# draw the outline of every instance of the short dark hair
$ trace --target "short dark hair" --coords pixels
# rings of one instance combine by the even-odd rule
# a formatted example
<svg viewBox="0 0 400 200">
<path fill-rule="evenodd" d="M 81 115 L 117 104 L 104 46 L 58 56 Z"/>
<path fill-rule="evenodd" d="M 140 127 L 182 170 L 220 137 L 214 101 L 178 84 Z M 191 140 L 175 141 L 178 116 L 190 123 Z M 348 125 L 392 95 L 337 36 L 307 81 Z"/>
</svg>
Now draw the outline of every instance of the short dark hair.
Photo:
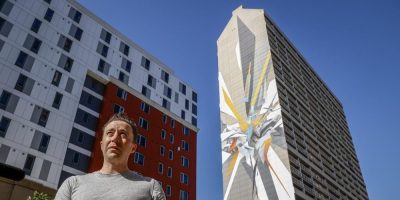
<svg viewBox="0 0 400 200">
<path fill-rule="evenodd" d="M 137 131 L 137 127 L 134 121 L 125 113 L 117 113 L 113 115 L 112 115 L 107 122 L 103 125 L 102 130 L 104 135 L 104 133 L 105 127 L 109 124 L 114 121 L 123 121 L 125 122 L 131 127 L 133 135 L 133 143 L 137 142 L 136 141 Z"/>
</svg>

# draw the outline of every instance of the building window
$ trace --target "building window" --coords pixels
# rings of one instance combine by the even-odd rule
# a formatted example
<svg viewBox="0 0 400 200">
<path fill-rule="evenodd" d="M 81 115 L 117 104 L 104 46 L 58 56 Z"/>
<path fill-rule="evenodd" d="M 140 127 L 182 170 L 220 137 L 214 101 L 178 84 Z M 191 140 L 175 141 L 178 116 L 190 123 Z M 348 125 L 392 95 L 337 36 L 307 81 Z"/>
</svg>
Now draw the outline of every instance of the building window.
<svg viewBox="0 0 400 200">
<path fill-rule="evenodd" d="M 164 85 L 164 95 L 169 98 L 171 98 L 172 92 L 171 88 L 167 87 L 169 86 Z"/>
<path fill-rule="evenodd" d="M 181 118 L 184 119 L 185 119 L 185 111 L 183 110 L 181 110 Z"/>
<path fill-rule="evenodd" d="M 22 74 L 20 74 L 18 79 L 14 88 L 19 91 L 24 93 L 28 95 L 30 95 L 35 82 L 33 79 L 29 78 L 26 76 Z"/>
<path fill-rule="evenodd" d="M 145 96 L 149 98 L 150 98 L 151 94 L 151 90 L 144 86 L 142 86 L 142 90 L 141 93 Z"/>
<path fill-rule="evenodd" d="M 189 135 L 190 131 L 190 129 L 184 126 L 183 129 L 183 134 L 185 135 Z"/>
<path fill-rule="evenodd" d="M 0 97 L 0 108 L 4 110 L 5 110 L 8 104 L 11 97 L 11 93 L 10 93 L 7 91 L 3 90 L 2 95 Z"/>
<path fill-rule="evenodd" d="M 169 74 L 163 70 L 161 72 L 161 78 L 164 82 L 169 83 Z"/>
<path fill-rule="evenodd" d="M 33 137 L 31 145 L 31 148 L 35 149 L 43 153 L 46 153 L 49 144 L 50 138 L 50 136 L 44 133 L 39 131 L 35 131 L 34 137 Z"/>
<path fill-rule="evenodd" d="M 142 135 L 138 134 L 136 138 L 136 143 L 141 146 L 146 147 L 146 138 Z"/>
<path fill-rule="evenodd" d="M 67 81 L 66 88 L 65 86 L 65 91 L 68 91 L 66 92 L 71 93 L 74 85 L 74 81 L 75 83 L 74 78 L 73 80 L 70 76 Z"/>
<path fill-rule="evenodd" d="M 149 75 L 148 74 L 147 85 L 155 89 L 156 87 L 156 80 L 153 76 Z"/>
<path fill-rule="evenodd" d="M 13 4 L 10 2 L 6 0 L 2 0 L 1 2 L 0 0 L 0 11 L 7 16 L 8 16 L 11 11 L 13 7 Z"/>
<path fill-rule="evenodd" d="M 179 83 L 179 90 L 182 94 L 186 94 L 186 85 L 182 84 L 184 83 Z"/>
<path fill-rule="evenodd" d="M 167 185 L 166 188 L 166 196 L 170 197 L 172 194 L 172 190 L 170 185 Z"/>
<path fill-rule="evenodd" d="M 163 124 L 166 124 L 167 122 L 167 115 L 163 114 L 162 116 L 162 120 Z"/>
<path fill-rule="evenodd" d="M 143 166 L 144 165 L 144 161 L 145 159 L 144 155 L 138 152 L 135 152 L 134 155 L 134 163 L 138 164 Z"/>
<path fill-rule="evenodd" d="M 179 200 L 188 200 L 189 199 L 188 192 L 186 191 L 180 190 Z"/>
<path fill-rule="evenodd" d="M 48 8 L 45 14 L 44 19 L 49 22 L 51 22 L 52 18 L 54 14 L 54 11 L 52 9 Z"/>
<path fill-rule="evenodd" d="M 128 84 L 129 80 L 129 76 L 124 73 L 121 71 L 120 71 L 118 79 L 122 82 L 126 84 Z"/>
<path fill-rule="evenodd" d="M 62 77 L 62 73 L 58 71 L 55 71 L 54 76 L 53 74 L 52 84 L 58 87 Z"/>
<path fill-rule="evenodd" d="M 144 119 L 140 117 L 139 120 L 139 126 L 142 127 L 142 128 L 147 130 L 148 128 L 148 124 L 147 120 Z"/>
<path fill-rule="evenodd" d="M 167 99 L 163 98 L 162 104 L 162 108 L 163 107 L 169 110 L 170 108 L 170 103 Z"/>
<path fill-rule="evenodd" d="M 189 151 L 189 143 L 187 141 L 183 140 L 181 140 L 181 149 L 187 151 Z"/>
<path fill-rule="evenodd" d="M 79 41 L 80 41 L 83 33 L 83 30 L 75 25 L 73 24 L 72 23 L 69 31 L 69 35 L 73 37 Z"/>
<path fill-rule="evenodd" d="M 10 123 L 11 121 L 12 120 L 8 118 L 3 116 L 0 121 L 0 137 L 5 137 L 6 134 Z"/>
<path fill-rule="evenodd" d="M 122 58 L 121 67 L 121 68 L 130 73 L 131 69 L 132 62 L 126 59 L 127 58 Z"/>
<path fill-rule="evenodd" d="M 197 118 L 193 117 L 192 118 L 192 124 L 195 126 L 197 126 Z"/>
<path fill-rule="evenodd" d="M 46 3 L 51 4 L 51 0 L 44 0 Z"/>
<path fill-rule="evenodd" d="M 170 139 L 169 139 L 171 144 L 175 143 L 174 142 L 174 135 L 172 134 L 170 134 Z"/>
<path fill-rule="evenodd" d="M 64 50 L 68 52 L 70 52 L 72 45 L 73 41 L 72 43 L 72 40 L 63 35 L 60 35 L 59 40 L 57 45 Z"/>
<path fill-rule="evenodd" d="M 196 102 L 197 104 L 197 92 L 196 94 L 193 90 L 192 93 L 192 101 Z"/>
<path fill-rule="evenodd" d="M 35 18 L 30 29 L 31 30 L 36 33 L 38 33 L 39 30 L 42 23 L 39 19 Z"/>
<path fill-rule="evenodd" d="M 79 160 L 80 154 L 78 152 L 74 152 L 73 159 L 73 163 L 76 164 L 80 161 Z"/>
<path fill-rule="evenodd" d="M 197 115 L 197 106 L 196 105 L 192 103 L 192 114 Z"/>
<path fill-rule="evenodd" d="M 15 63 L 15 65 L 21 68 L 22 68 L 27 71 L 30 72 L 30 71 L 32 67 L 34 62 L 34 58 L 26 53 L 21 51 L 19 54 Z"/>
<path fill-rule="evenodd" d="M 184 167 L 188 168 L 189 166 L 189 159 L 183 156 L 181 156 L 181 165 Z"/>
<path fill-rule="evenodd" d="M 46 126 L 47 122 L 50 112 L 47 110 L 41 107 L 37 106 L 35 106 L 32 114 L 31 119 L 30 121 L 44 127 Z"/>
<path fill-rule="evenodd" d="M 124 107 L 121 106 L 116 104 L 113 104 L 113 112 L 116 113 L 123 113 L 124 111 Z"/>
<path fill-rule="evenodd" d="M 150 106 L 146 103 L 145 102 L 141 102 L 141 103 L 140 107 L 143 112 L 148 113 L 149 113 Z"/>
<path fill-rule="evenodd" d="M 74 8 L 72 7 L 71 6 L 68 16 L 70 18 L 77 23 L 79 23 L 82 16 L 82 13 L 81 13 Z"/>
<path fill-rule="evenodd" d="M 173 119 L 171 119 L 170 126 L 173 128 L 175 128 L 175 120 Z"/>
<path fill-rule="evenodd" d="M 188 110 L 189 108 L 189 100 L 187 99 L 185 99 L 185 109 Z"/>
<path fill-rule="evenodd" d="M 24 43 L 23 46 L 28 49 L 37 54 L 41 46 L 42 42 L 42 41 L 29 34 L 28 34 Z"/>
<path fill-rule="evenodd" d="M 24 170 L 26 175 L 30 175 L 34 165 L 35 159 L 36 157 L 30 154 L 28 154 L 26 159 L 25 162 L 23 170 Z"/>
<path fill-rule="evenodd" d="M 117 91 L 117 96 L 124 100 L 127 100 L 127 95 L 128 95 L 126 91 L 120 88 L 118 88 Z"/>
<path fill-rule="evenodd" d="M 103 74 L 108 75 L 109 71 L 111 65 L 103 60 L 104 59 L 100 59 L 99 62 L 98 67 L 98 71 L 102 72 Z"/>
<path fill-rule="evenodd" d="M 128 56 L 129 54 L 129 49 L 130 49 L 128 45 L 122 42 L 121 41 L 119 51 L 125 55 Z"/>
<path fill-rule="evenodd" d="M 187 179 L 189 179 L 188 175 L 184 173 L 180 173 L 180 182 L 187 185 L 189 180 Z"/>
<path fill-rule="evenodd" d="M 172 176 L 172 168 L 170 167 L 168 167 L 167 176 L 171 178 Z"/>
<path fill-rule="evenodd" d="M 149 60 L 143 56 L 142 57 L 141 62 L 141 66 L 148 70 L 150 69 L 150 60 Z"/>
<path fill-rule="evenodd" d="M 166 132 L 163 128 L 161 131 L 161 138 L 164 139 L 166 138 Z"/>
<path fill-rule="evenodd" d="M 100 38 L 107 43 L 110 44 L 111 36 L 112 36 L 111 33 L 110 33 L 107 31 L 103 29 L 102 29 L 101 33 Z"/>
<path fill-rule="evenodd" d="M 158 168 L 158 172 L 159 174 L 163 174 L 163 169 L 164 165 L 161 163 L 159 163 Z"/>
<path fill-rule="evenodd" d="M 14 25 L 4 19 L 0 17 L 0 34 L 6 37 L 8 37 L 9 34 L 13 26 Z"/>
<path fill-rule="evenodd" d="M 104 44 L 100 42 L 99 42 L 96 50 L 97 52 L 98 53 L 104 57 L 107 57 L 108 51 L 108 46 L 107 46 Z"/>
<path fill-rule="evenodd" d="M 170 160 L 173 160 L 173 151 L 171 150 L 169 150 L 168 157 Z"/>
<path fill-rule="evenodd" d="M 164 156 L 165 152 L 165 147 L 162 145 L 160 145 L 160 155 L 163 156 Z"/>
<path fill-rule="evenodd" d="M 60 60 L 59 58 L 58 66 L 62 68 L 68 72 L 70 72 L 72 68 L 74 61 L 73 59 L 61 53 Z"/>
<path fill-rule="evenodd" d="M 53 107 L 57 109 L 59 109 L 59 107 L 60 107 L 63 96 L 61 93 L 56 92 L 56 93 L 52 106 Z"/>
</svg>

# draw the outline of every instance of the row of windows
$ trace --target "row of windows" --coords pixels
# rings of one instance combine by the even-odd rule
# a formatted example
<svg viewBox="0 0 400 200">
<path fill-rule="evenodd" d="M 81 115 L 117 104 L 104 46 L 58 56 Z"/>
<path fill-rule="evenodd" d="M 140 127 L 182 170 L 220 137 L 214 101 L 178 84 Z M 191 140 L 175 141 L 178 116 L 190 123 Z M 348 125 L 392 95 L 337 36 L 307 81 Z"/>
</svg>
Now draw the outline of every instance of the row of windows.
<svg viewBox="0 0 400 200">
<path fill-rule="evenodd" d="M 181 171 L 180 176 L 180 182 L 187 185 L 188 183 L 189 185 L 189 177 L 186 173 L 182 173 Z M 158 172 L 159 174 L 163 174 L 164 172 L 164 165 L 163 163 L 159 163 L 158 168 Z M 167 170 L 167 177 L 172 178 L 173 176 L 173 171 L 172 167 L 168 167 Z"/>
</svg>

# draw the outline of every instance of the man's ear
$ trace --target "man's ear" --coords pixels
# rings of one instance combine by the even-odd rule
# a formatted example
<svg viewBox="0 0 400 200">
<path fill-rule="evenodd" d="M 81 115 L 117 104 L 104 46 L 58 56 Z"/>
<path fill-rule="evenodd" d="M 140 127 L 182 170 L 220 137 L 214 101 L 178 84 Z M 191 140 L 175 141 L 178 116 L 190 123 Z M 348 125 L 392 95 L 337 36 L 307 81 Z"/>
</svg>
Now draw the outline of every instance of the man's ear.
<svg viewBox="0 0 400 200">
<path fill-rule="evenodd" d="M 100 146 L 102 151 L 104 150 L 103 147 L 102 143 L 103 143 L 102 139 L 100 142 Z"/>
<path fill-rule="evenodd" d="M 136 143 L 132 143 L 132 149 L 131 153 L 134 153 L 135 152 L 137 148 L 137 144 Z"/>
</svg>

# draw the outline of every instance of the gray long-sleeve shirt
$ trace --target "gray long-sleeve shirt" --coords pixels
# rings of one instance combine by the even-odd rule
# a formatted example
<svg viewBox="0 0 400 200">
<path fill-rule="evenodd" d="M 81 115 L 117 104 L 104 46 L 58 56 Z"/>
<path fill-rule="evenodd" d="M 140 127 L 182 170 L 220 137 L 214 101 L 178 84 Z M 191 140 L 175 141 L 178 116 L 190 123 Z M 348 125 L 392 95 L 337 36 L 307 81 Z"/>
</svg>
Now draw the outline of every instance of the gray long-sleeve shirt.
<svg viewBox="0 0 400 200">
<path fill-rule="evenodd" d="M 128 171 L 120 174 L 102 174 L 98 172 L 91 173 L 79 176 L 73 176 L 66 179 L 59 189 L 54 200 L 99 200 L 103 199 L 134 200 L 165 200 L 165 196 L 160 184 L 156 181 L 154 179 L 142 176 L 132 171 Z"/>
</svg>

